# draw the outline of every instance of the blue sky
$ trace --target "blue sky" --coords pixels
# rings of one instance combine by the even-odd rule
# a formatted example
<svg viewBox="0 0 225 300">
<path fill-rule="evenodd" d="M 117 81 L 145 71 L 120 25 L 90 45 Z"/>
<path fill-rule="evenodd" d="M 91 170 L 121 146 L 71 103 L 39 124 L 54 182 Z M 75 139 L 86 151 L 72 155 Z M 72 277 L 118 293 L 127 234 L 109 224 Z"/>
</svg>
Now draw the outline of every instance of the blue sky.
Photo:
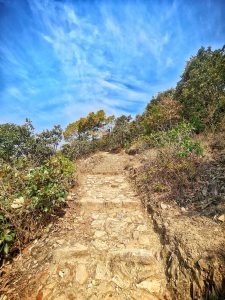
<svg viewBox="0 0 225 300">
<path fill-rule="evenodd" d="M 30 118 L 37 129 L 50 128 L 55 124 L 60 124 L 64 127 L 69 123 L 92 111 L 103 109 L 109 114 L 119 115 L 124 113 L 133 115 L 142 112 L 148 101 L 158 92 L 174 86 L 179 79 L 186 62 L 201 46 L 212 46 L 213 49 L 222 47 L 225 42 L 225 1 L 209 0 L 182 1 L 150 0 L 107 0 L 103 1 L 51 0 L 0 0 L 0 123 L 8 122 L 23 123 L 26 117 Z"/>
</svg>

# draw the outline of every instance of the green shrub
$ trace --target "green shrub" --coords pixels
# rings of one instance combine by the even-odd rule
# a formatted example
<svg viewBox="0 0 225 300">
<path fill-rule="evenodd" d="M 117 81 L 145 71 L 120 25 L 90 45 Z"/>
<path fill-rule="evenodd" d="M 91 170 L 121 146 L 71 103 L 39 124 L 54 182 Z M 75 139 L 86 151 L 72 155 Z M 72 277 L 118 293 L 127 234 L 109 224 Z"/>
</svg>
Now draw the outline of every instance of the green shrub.
<svg viewBox="0 0 225 300">
<path fill-rule="evenodd" d="M 35 228 L 44 226 L 43 219 L 49 215 L 55 210 L 61 206 L 65 199 L 69 189 L 73 184 L 75 179 L 76 169 L 74 163 L 62 155 L 57 154 L 38 167 L 31 168 L 27 159 L 24 158 L 17 161 L 13 164 L 2 163 L 0 171 L 0 256 L 6 253 L 16 236 L 22 243 L 34 237 L 36 233 Z"/>
<path fill-rule="evenodd" d="M 87 157 L 85 156 L 89 155 L 99 149 L 98 145 L 99 141 L 100 140 L 75 140 L 68 144 L 63 144 L 61 152 L 62 150 L 63 155 L 72 160 L 76 160 L 82 157 Z"/>
<path fill-rule="evenodd" d="M 160 131 L 152 133 L 147 136 L 143 136 L 141 139 L 151 147 L 161 148 L 164 147 L 169 147 L 173 148 L 175 155 L 182 157 L 186 157 L 192 153 L 198 156 L 203 156 L 203 150 L 199 142 L 194 139 L 193 136 L 194 128 L 192 124 L 182 122 L 174 128 L 170 130 L 166 131 Z"/>
<path fill-rule="evenodd" d="M 50 158 L 43 166 L 37 167 L 30 171 L 26 178 L 25 189 L 15 196 L 21 196 L 26 198 L 28 202 L 28 207 L 32 209 L 36 209 L 41 210 L 47 212 L 56 207 L 60 205 L 64 200 L 66 196 L 68 190 L 74 179 L 73 175 L 74 169 L 74 165 L 66 158 L 61 155 L 57 155 Z"/>
<path fill-rule="evenodd" d="M 184 157 L 180 156 L 175 153 L 173 148 L 169 147 L 165 147 L 158 150 L 156 158 L 149 160 L 139 172 L 141 175 L 138 180 L 139 182 L 138 184 L 144 188 L 147 192 L 151 198 L 151 202 L 153 201 L 157 202 L 158 201 L 175 201 L 182 206 L 192 199 L 190 196 L 193 192 L 193 188 L 195 185 L 201 170 L 199 167 L 201 163 L 201 158 L 196 156 L 192 153 Z M 152 197 L 152 193 L 158 193 L 158 197 Z"/>
<path fill-rule="evenodd" d="M 12 226 L 8 221 L 3 213 L 0 213 L 0 258 L 2 253 L 5 255 L 7 255 L 9 251 L 11 245 L 15 239 L 16 235 L 15 231 Z"/>
<path fill-rule="evenodd" d="M 182 157 L 186 157 L 193 153 L 198 156 L 202 156 L 203 154 L 203 149 L 200 144 L 199 142 L 189 138 L 186 138 L 179 143 L 177 151 L 178 156 Z"/>
</svg>

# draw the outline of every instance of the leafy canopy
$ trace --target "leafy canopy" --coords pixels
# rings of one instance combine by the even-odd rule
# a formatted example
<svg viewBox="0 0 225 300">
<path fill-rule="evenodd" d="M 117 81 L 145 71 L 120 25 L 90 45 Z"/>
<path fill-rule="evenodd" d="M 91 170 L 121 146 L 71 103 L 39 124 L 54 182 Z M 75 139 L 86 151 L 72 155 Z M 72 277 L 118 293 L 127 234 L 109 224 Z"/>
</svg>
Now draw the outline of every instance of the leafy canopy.
<svg viewBox="0 0 225 300">
<path fill-rule="evenodd" d="M 18 159 L 21 157 L 26 157 L 32 160 L 37 165 L 41 163 L 52 155 L 56 153 L 57 147 L 62 139 L 62 130 L 60 125 L 56 125 L 50 130 L 45 130 L 38 134 L 34 134 L 34 128 L 31 121 L 27 119 L 25 124 L 21 125 L 13 124 L 12 123 L 0 124 L 0 158 L 7 162 L 13 162 L 14 159 Z"/>
<path fill-rule="evenodd" d="M 143 115 L 143 120 L 142 122 L 144 126 L 146 135 L 156 131 L 164 130 L 168 130 L 173 127 L 177 125 L 181 120 L 181 104 L 174 99 L 174 90 L 169 90 L 158 94 L 158 96 L 153 98 L 147 106 Z"/>
<path fill-rule="evenodd" d="M 91 138 L 93 139 L 100 134 L 100 132 L 105 130 L 107 125 L 108 125 L 114 120 L 114 116 L 111 116 L 107 117 L 103 109 L 96 112 L 96 113 L 92 112 L 87 115 L 87 117 L 83 117 L 67 126 L 63 134 L 66 141 L 71 141 L 75 139 L 81 140 L 85 139 L 89 139 Z"/>
<path fill-rule="evenodd" d="M 225 112 L 225 46 L 221 49 L 212 51 L 210 47 L 207 49 L 203 48 L 199 49 L 197 55 L 192 57 L 188 62 L 182 75 L 180 80 L 177 85 L 175 93 L 175 98 L 183 104 L 183 116 L 190 122 L 194 124 L 197 132 L 199 132 L 207 128 L 219 129 L 223 122 L 225 122 L 224 116 Z"/>
</svg>

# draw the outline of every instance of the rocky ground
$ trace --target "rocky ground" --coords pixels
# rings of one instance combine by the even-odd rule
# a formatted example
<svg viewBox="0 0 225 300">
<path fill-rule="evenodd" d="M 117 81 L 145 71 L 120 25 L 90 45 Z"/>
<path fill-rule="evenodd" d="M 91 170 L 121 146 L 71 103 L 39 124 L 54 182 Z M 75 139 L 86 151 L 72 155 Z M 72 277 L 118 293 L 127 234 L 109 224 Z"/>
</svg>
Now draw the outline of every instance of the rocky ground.
<svg viewBox="0 0 225 300">
<path fill-rule="evenodd" d="M 102 153 L 79 162 L 81 172 L 79 183 L 79 188 L 68 197 L 68 206 L 60 220 L 42 238 L 31 243 L 17 258 L 13 263 L 5 267 L 2 272 L 1 300 L 12 299 L 76 299 L 80 300 L 93 299 L 141 299 L 145 300 L 164 299 L 171 299 L 167 286 L 167 281 L 164 266 L 164 262 L 161 255 L 163 249 L 158 235 L 155 231 L 151 220 L 142 206 L 139 198 L 131 184 L 125 175 L 124 170 L 130 159 L 126 154 L 112 154 Z"/>
</svg>

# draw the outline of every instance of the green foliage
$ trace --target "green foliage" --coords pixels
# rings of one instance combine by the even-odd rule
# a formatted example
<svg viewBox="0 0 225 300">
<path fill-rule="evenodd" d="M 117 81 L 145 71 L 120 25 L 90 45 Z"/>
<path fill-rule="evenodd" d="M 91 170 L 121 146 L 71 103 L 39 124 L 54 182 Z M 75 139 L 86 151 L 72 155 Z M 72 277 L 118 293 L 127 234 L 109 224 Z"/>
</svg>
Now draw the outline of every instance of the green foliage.
<svg viewBox="0 0 225 300">
<path fill-rule="evenodd" d="M 0 125 L 0 158 L 7 162 L 12 162 L 22 157 L 26 157 L 33 161 L 34 165 L 40 165 L 43 161 L 47 159 L 56 152 L 57 147 L 62 139 L 62 128 L 58 125 L 54 126 L 52 130 L 46 130 L 38 134 L 34 134 L 34 129 L 32 125 L 31 121 L 27 120 L 24 125 L 20 125 L 12 124 L 8 123 Z"/>
<path fill-rule="evenodd" d="M 143 136 L 142 139 L 145 142 L 151 147 L 170 147 L 174 149 L 174 153 L 178 156 L 182 157 L 186 157 L 192 154 L 192 153 L 198 156 L 203 156 L 203 150 L 199 142 L 193 139 L 194 128 L 192 124 L 182 122 L 177 126 L 167 131 L 159 131 L 151 134 L 147 136 Z"/>
<path fill-rule="evenodd" d="M 93 153 L 97 150 L 101 150 L 101 148 L 99 145 L 99 140 L 75 140 L 70 143 L 65 144 L 62 146 L 62 150 L 61 150 L 64 156 L 67 157 L 72 160 L 76 160 L 82 157 L 85 157 Z"/>
<path fill-rule="evenodd" d="M 194 154 L 198 156 L 202 156 L 203 154 L 203 149 L 200 144 L 199 142 L 189 138 L 184 138 L 178 145 L 177 154 L 181 157 L 186 157 L 193 153 Z"/>
<path fill-rule="evenodd" d="M 2 162 L 0 170 L 0 240 L 2 240 L 1 245 L 0 257 L 9 247 L 11 242 L 13 242 L 15 235 L 23 241 L 28 232 L 32 239 L 31 227 L 34 231 L 43 217 L 51 214 L 56 209 L 61 206 L 65 199 L 70 187 L 74 183 L 76 171 L 74 163 L 69 160 L 60 154 L 58 154 L 53 156 L 42 164 L 42 165 L 31 168 L 28 159 L 24 158 L 17 160 L 13 163 Z"/>
<path fill-rule="evenodd" d="M 77 159 L 81 157 L 86 156 L 99 150 L 103 150 L 110 151 L 116 148 L 120 148 L 129 146 L 132 141 L 143 131 L 143 127 L 140 120 L 138 115 L 135 120 L 131 120 L 131 116 L 127 116 L 123 115 L 115 119 L 114 116 L 106 117 L 104 111 L 99 111 L 95 114 L 91 112 L 86 118 L 82 118 L 75 122 L 68 125 L 64 132 L 64 136 L 65 140 L 70 142 L 62 146 L 62 153 L 67 157 L 71 159 Z"/>
<path fill-rule="evenodd" d="M 29 150 L 29 144 L 32 143 L 33 129 L 32 123 L 28 120 L 26 120 L 25 124 L 20 126 L 20 125 L 13 124 L 9 123 L 4 124 L 0 124 L 0 158 L 4 159 L 5 161 L 9 161 L 15 158 L 22 157 L 20 156 L 26 155 Z"/>
<path fill-rule="evenodd" d="M 11 245 L 15 239 L 16 235 L 16 234 L 12 226 L 7 220 L 3 213 L 0 212 L 0 258 L 2 253 L 6 256 L 9 252 Z"/>
<path fill-rule="evenodd" d="M 117 147 L 124 147 L 129 143 L 130 143 L 131 136 L 130 127 L 131 116 L 130 115 L 128 116 L 122 115 L 115 120 L 115 124 L 112 131 L 111 136 L 111 141 L 110 139 L 111 146 L 112 148 Z"/>
<path fill-rule="evenodd" d="M 126 148 L 130 146 L 130 145 L 139 135 L 143 133 L 143 126 L 141 122 L 141 117 L 137 116 L 135 120 L 132 120 L 131 115 L 127 116 L 123 115 L 116 119 L 112 130 L 109 134 L 108 137 L 108 146 L 109 150 L 116 148 Z"/>
<path fill-rule="evenodd" d="M 177 85 L 175 94 L 175 98 L 183 104 L 183 116 L 194 125 L 196 132 L 200 132 L 207 128 L 220 129 L 225 111 L 225 46 L 224 48 L 213 51 L 209 47 L 208 49 L 202 48 L 198 51 L 197 55 L 193 57 L 189 60 L 181 77 L 180 81 Z"/>
<path fill-rule="evenodd" d="M 21 196 L 28 200 L 27 204 L 29 209 L 35 209 L 47 212 L 55 208 L 65 201 L 65 198 L 68 190 L 74 179 L 74 164 L 66 158 L 61 155 L 57 155 L 50 158 L 45 164 L 35 168 L 29 172 L 29 173 L 26 177 L 25 186 L 23 191 L 16 195 L 17 197 Z"/>
<path fill-rule="evenodd" d="M 24 168 L 20 168 L 16 165 L 12 166 L 7 164 L 3 164 L 1 169 L 0 178 L 1 191 L 0 192 L 0 205 L 6 209 L 23 208 L 27 210 L 35 210 L 35 209 L 47 212 L 59 205 L 64 199 L 69 186 L 73 183 L 75 170 L 74 164 L 66 158 L 59 154 L 52 157 L 42 165 L 31 169 L 29 168 L 25 168 L 26 162 L 23 163 Z"/>
<path fill-rule="evenodd" d="M 173 127 L 177 125 L 181 120 L 181 107 L 180 103 L 174 100 L 174 90 L 169 90 L 164 92 L 159 93 L 157 97 L 152 99 L 150 103 L 147 106 L 144 113 L 142 122 L 144 126 L 145 130 L 145 134 L 150 134 L 157 131 L 168 130 Z"/>
<path fill-rule="evenodd" d="M 153 184 L 152 189 L 153 191 L 158 193 L 165 192 L 167 189 L 166 185 L 159 182 L 157 182 Z"/>
<path fill-rule="evenodd" d="M 48 159 L 53 155 L 56 153 L 57 148 L 60 143 L 62 139 L 62 129 L 60 125 L 56 125 L 50 130 L 45 130 L 40 133 L 41 134 L 36 134 L 34 138 L 35 140 L 34 146 L 32 150 L 29 154 L 30 154 L 31 158 L 35 161 L 37 165 Z"/>
<path fill-rule="evenodd" d="M 100 110 L 95 113 L 93 112 L 89 113 L 87 117 L 83 118 L 81 118 L 78 120 L 68 125 L 65 130 L 63 134 L 66 141 L 94 139 L 100 135 L 101 137 L 102 132 L 104 132 L 113 120 L 115 116 L 112 116 L 106 117 L 104 110 Z"/>
</svg>

